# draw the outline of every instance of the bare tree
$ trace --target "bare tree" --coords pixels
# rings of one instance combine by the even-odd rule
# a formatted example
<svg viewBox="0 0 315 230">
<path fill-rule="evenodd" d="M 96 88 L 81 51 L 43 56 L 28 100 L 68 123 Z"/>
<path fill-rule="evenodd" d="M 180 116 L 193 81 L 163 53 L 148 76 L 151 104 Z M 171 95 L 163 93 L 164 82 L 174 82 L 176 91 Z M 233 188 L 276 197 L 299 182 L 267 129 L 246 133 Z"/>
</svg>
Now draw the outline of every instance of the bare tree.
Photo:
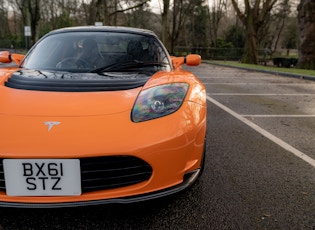
<svg viewBox="0 0 315 230">
<path fill-rule="evenodd" d="M 281 35 L 285 27 L 285 25 L 288 20 L 289 16 L 291 12 L 291 5 L 289 4 L 289 0 L 282 0 L 284 1 L 280 2 L 278 11 L 274 14 L 275 21 L 277 22 L 276 25 L 275 29 L 270 38 L 270 40 L 274 40 L 274 45 L 272 49 L 273 53 L 278 47 L 279 41 L 280 41 Z"/>
<path fill-rule="evenodd" d="M 299 35 L 299 56 L 298 67 L 305 69 L 315 69 L 315 2 L 312 0 L 301 0 L 301 1 L 298 7 L 298 13 Z"/>
<path fill-rule="evenodd" d="M 82 6 L 85 17 L 87 21 L 87 24 L 92 25 L 97 21 L 101 22 L 105 25 L 117 25 L 118 21 L 118 16 L 119 14 L 143 7 L 146 3 L 150 1 L 151 0 L 90 0 L 89 2 L 85 1 L 85 3 L 83 0 Z"/>
<path fill-rule="evenodd" d="M 145 28 L 151 27 L 150 26 L 150 16 L 151 16 L 149 8 L 148 0 L 147 1 L 139 0 L 134 0 L 132 1 L 128 0 L 130 1 L 121 2 L 118 8 L 122 10 L 117 10 L 115 16 L 115 20 L 117 20 L 119 15 L 121 19 L 123 17 L 125 18 L 124 22 L 126 26 Z"/>
<path fill-rule="evenodd" d="M 244 51 L 243 62 L 247 63 L 258 64 L 257 37 L 260 28 L 263 24 L 266 17 L 273 7 L 278 0 L 255 0 L 257 1 L 244 0 L 244 10 L 242 10 L 242 7 L 238 4 L 237 0 L 231 0 L 235 11 L 238 17 L 242 23 L 245 28 L 246 32 L 245 49 Z"/>
<path fill-rule="evenodd" d="M 226 11 L 227 5 L 227 0 L 215 0 L 210 2 L 212 2 L 212 5 L 209 5 L 209 10 L 210 30 L 210 34 L 211 42 L 214 47 L 216 47 L 216 43 L 218 36 L 218 32 L 221 19 L 224 17 Z"/>
<path fill-rule="evenodd" d="M 4 1 L 0 1 L 0 19 L 2 26 L 0 28 L 0 38 L 1 38 L 8 35 L 9 33 L 10 35 L 10 32 L 8 20 L 8 15 L 7 6 L 6 6 Z"/>
<path fill-rule="evenodd" d="M 173 12 L 172 24 L 171 28 L 168 32 L 169 42 L 170 40 L 170 45 L 169 49 L 170 53 L 174 53 L 174 47 L 177 41 L 179 36 L 181 33 L 186 22 L 188 16 L 190 16 L 195 4 L 199 1 L 197 0 L 193 1 L 177 0 L 178 1 L 173 1 Z"/>
<path fill-rule="evenodd" d="M 171 3 L 170 5 L 170 0 L 163 0 L 164 6 L 163 4 L 162 21 L 162 40 L 166 47 L 169 51 L 171 53 L 173 53 L 175 44 L 177 41 L 180 34 L 183 30 L 183 26 L 184 27 L 188 16 L 191 15 L 191 11 L 193 10 L 194 5 L 201 1 L 201 2 L 204 0 L 197 0 L 193 1 L 185 0 L 177 0 L 173 1 L 172 9 L 170 9 Z M 172 18 L 170 17 L 170 13 L 172 13 Z"/>
<path fill-rule="evenodd" d="M 31 28 L 31 42 L 33 43 L 37 41 L 38 39 L 38 26 L 41 15 L 40 16 L 41 4 L 41 0 L 11 0 L 12 5 L 16 7 L 20 12 L 22 16 L 24 26 L 30 26 Z"/>
<path fill-rule="evenodd" d="M 74 24 L 80 24 L 80 18 L 82 18 L 80 10 L 80 5 L 77 0 L 47 0 L 44 2 L 46 3 L 41 5 L 41 16 L 40 25 L 46 28 L 44 32 L 48 32 L 50 30 L 62 27 L 65 27 L 70 26 Z"/>
<path fill-rule="evenodd" d="M 272 55 L 275 51 L 277 51 L 279 45 L 282 41 L 282 35 L 285 29 L 290 22 L 291 8 L 290 0 L 279 0 L 279 4 L 278 4 L 274 6 L 272 11 L 266 15 L 263 25 L 260 28 L 258 32 L 258 46 L 261 48 L 268 48 Z"/>
<path fill-rule="evenodd" d="M 162 41 L 165 45 L 167 49 L 170 49 L 170 42 L 168 40 L 169 23 L 170 5 L 170 0 L 163 0 L 163 11 L 161 15 L 162 15 Z"/>
</svg>

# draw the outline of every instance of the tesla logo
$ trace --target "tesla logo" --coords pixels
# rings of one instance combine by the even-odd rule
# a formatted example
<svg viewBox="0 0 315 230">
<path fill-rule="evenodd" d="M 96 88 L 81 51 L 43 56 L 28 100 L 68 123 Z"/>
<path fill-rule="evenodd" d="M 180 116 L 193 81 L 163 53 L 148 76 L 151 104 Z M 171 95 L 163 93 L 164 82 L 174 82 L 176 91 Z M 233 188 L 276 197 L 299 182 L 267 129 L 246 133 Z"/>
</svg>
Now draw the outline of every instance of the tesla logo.
<svg viewBox="0 0 315 230">
<path fill-rule="evenodd" d="M 43 123 L 48 126 L 48 131 L 49 131 L 54 127 L 52 126 L 58 125 L 62 122 L 52 121 L 48 121 Z"/>
</svg>

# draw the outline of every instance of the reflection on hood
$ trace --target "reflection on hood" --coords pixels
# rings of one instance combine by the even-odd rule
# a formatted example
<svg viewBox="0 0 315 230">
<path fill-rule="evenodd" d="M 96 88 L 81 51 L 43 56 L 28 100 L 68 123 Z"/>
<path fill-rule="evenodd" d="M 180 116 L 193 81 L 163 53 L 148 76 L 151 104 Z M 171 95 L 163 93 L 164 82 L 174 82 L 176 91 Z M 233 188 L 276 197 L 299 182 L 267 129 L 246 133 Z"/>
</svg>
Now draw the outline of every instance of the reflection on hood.
<svg viewBox="0 0 315 230">
<path fill-rule="evenodd" d="M 126 90 L 144 86 L 143 85 L 148 81 L 151 76 L 143 73 L 132 73 L 118 72 L 101 75 L 96 73 L 75 73 L 32 70 L 22 69 L 12 74 L 12 75 L 5 84 L 7 87 L 26 90 L 48 91 L 61 92 L 84 92 L 107 91 Z"/>
<path fill-rule="evenodd" d="M 94 80 L 117 79 L 133 79 L 146 78 L 150 77 L 147 73 L 125 72 L 112 72 L 100 75 L 101 74 L 91 73 L 80 73 L 66 72 L 54 71 L 50 71 L 44 70 L 46 71 L 36 70 L 22 69 L 11 75 L 19 76 L 27 78 L 36 79 L 65 79 L 72 80 L 70 79 L 77 80 Z"/>
</svg>

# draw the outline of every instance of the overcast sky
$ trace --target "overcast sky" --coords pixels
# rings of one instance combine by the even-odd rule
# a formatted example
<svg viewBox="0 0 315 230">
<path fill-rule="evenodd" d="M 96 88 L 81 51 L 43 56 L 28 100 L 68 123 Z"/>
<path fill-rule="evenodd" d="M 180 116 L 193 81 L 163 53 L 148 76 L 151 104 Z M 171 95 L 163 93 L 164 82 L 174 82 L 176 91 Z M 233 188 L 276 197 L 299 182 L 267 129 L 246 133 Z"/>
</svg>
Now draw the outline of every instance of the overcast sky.
<svg viewBox="0 0 315 230">
<path fill-rule="evenodd" d="M 151 0 L 149 3 L 151 7 L 153 12 L 158 13 L 160 13 L 161 12 L 162 2 L 161 0 Z"/>
</svg>

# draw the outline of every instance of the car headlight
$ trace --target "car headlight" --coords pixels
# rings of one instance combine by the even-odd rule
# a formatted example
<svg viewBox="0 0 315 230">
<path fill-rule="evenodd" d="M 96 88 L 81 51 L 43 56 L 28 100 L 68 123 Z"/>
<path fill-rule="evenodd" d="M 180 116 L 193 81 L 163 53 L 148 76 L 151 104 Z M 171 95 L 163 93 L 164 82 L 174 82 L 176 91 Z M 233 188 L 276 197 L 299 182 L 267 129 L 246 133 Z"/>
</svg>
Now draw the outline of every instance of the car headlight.
<svg viewBox="0 0 315 230">
<path fill-rule="evenodd" d="M 153 119 L 165 116 L 175 112 L 179 109 L 183 102 L 188 90 L 189 86 L 187 83 L 174 83 L 168 84 L 158 86 L 144 90 L 140 93 L 136 101 L 131 113 L 131 118 L 133 122 L 139 122 Z"/>
</svg>

